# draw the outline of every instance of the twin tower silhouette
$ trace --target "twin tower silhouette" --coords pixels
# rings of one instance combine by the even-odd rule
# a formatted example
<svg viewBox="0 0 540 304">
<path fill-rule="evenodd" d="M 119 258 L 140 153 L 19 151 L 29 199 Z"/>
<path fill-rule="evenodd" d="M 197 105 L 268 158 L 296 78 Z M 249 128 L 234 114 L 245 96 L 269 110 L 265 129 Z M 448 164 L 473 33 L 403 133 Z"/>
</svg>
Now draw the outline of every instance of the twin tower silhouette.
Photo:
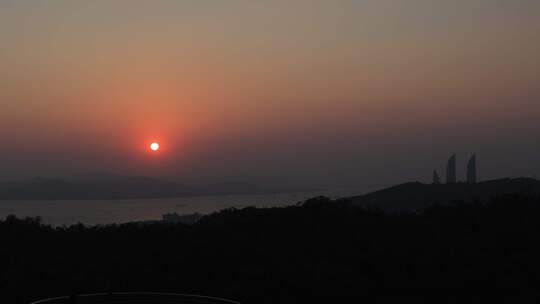
<svg viewBox="0 0 540 304">
<path fill-rule="evenodd" d="M 446 176 L 446 184 L 453 184 L 457 183 L 456 156 L 454 153 L 449 159 L 447 163 Z M 467 175 L 466 173 L 467 178 L 466 183 L 476 183 L 477 181 L 476 154 L 473 154 L 469 161 L 467 165 Z M 436 170 L 433 173 L 433 184 L 441 184 L 440 178 Z"/>
</svg>

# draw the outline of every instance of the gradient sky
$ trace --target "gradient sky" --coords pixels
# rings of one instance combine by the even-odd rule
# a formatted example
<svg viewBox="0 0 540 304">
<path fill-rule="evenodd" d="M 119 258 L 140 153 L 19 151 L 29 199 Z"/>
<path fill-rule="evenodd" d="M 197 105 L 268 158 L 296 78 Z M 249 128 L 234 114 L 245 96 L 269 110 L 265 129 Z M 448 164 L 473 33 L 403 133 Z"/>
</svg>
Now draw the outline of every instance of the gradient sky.
<svg viewBox="0 0 540 304">
<path fill-rule="evenodd" d="M 480 179 L 540 174 L 540 0 L 375 0 L 353 1 L 323 0 L 109 1 L 40 1 L 0 0 L 0 130 L 0 179 L 69 175 L 98 171 L 194 179 L 226 179 L 336 186 L 383 185 L 412 180 L 429 181 L 433 168 L 442 172 L 449 154 L 457 152 L 461 179 L 464 175 L 465 158 L 477 151 Z M 147 145 L 155 139 L 163 146 L 158 156 L 148 154 Z"/>
</svg>

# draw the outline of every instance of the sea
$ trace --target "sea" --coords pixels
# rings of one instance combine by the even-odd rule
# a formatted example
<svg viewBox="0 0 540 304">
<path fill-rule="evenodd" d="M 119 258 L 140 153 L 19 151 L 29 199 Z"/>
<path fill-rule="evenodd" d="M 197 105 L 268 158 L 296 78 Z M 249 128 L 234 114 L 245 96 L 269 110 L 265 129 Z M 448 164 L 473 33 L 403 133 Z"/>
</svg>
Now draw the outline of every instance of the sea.
<svg viewBox="0 0 540 304">
<path fill-rule="evenodd" d="M 122 223 L 161 220 L 163 214 L 172 213 L 183 215 L 197 213 L 205 215 L 225 209 L 233 208 L 240 209 L 248 207 L 255 207 L 259 208 L 291 206 L 310 198 L 323 195 L 334 199 L 362 194 L 366 192 L 366 187 L 362 189 L 348 188 L 309 192 L 287 193 L 252 195 L 229 195 L 188 197 L 157 199 L 93 200 L 32 200 L 0 201 L 0 220 L 9 215 L 14 215 L 20 218 L 29 217 L 41 217 L 43 223 L 55 226 L 82 224 L 91 226 L 96 225 L 118 224 Z"/>
</svg>

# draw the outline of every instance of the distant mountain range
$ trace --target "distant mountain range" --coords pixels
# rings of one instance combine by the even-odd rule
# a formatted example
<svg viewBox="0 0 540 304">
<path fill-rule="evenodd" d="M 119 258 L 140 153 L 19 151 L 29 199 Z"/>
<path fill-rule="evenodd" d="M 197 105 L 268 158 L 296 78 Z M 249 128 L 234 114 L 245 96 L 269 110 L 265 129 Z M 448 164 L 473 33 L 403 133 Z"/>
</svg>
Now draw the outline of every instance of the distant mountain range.
<svg viewBox="0 0 540 304">
<path fill-rule="evenodd" d="M 0 200 L 91 200 L 116 199 L 163 198 L 168 198 L 192 196 L 215 195 L 256 194 L 278 193 L 308 191 L 308 190 L 291 187 L 269 186 L 263 186 L 240 182 L 219 182 L 208 184 L 197 184 L 183 183 L 140 176 L 124 176 L 105 174 L 97 174 L 60 178 L 37 178 L 19 181 L 0 182 Z"/>
<path fill-rule="evenodd" d="M 218 182 L 204 184 L 200 183 L 180 182 L 141 176 L 124 176 L 109 174 L 93 174 L 59 178 L 37 178 L 19 181 L 0 182 L 0 200 L 94 200 L 117 199 L 166 198 L 213 195 L 262 194 L 317 191 L 321 189 L 311 189 L 294 187 L 264 186 L 242 182 Z M 512 179 L 508 178 L 477 183 L 435 184 L 426 184 L 418 182 L 410 182 L 362 195 L 340 199 L 340 201 L 354 206 L 373 207 L 391 211 L 401 211 L 421 209 L 437 204 L 448 204 L 461 201 L 477 201 L 484 202 L 494 197 L 506 194 L 540 195 L 540 180 L 528 178 L 518 178 Z"/>
<path fill-rule="evenodd" d="M 509 179 L 510 178 L 475 183 L 435 184 L 425 184 L 418 182 L 412 182 L 399 185 L 378 191 L 359 196 L 349 197 L 341 200 L 354 206 L 373 207 L 389 211 L 407 211 L 421 209 L 438 204 L 449 204 L 462 201 L 467 202 L 477 201 L 480 202 L 485 202 L 497 196 L 509 194 L 532 195 L 540 195 L 540 181 L 535 179 L 527 178 L 521 178 Z"/>
</svg>

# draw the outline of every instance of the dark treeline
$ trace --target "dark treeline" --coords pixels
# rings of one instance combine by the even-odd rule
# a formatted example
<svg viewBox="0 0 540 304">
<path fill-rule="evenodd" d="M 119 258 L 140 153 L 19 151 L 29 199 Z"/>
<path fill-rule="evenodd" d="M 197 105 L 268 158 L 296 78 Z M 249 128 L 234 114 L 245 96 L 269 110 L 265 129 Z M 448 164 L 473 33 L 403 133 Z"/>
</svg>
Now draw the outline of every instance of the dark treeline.
<svg viewBox="0 0 540 304">
<path fill-rule="evenodd" d="M 118 291 L 159 291 L 210 295 L 234 299 L 247 303 L 306 303 L 325 300 L 329 303 L 341 303 L 340 299 L 351 296 L 366 303 L 396 303 L 405 300 L 432 303 L 494 302 L 535 303 L 540 297 L 537 283 L 540 276 L 540 198 L 505 196 L 486 204 L 465 203 L 442 207 L 433 207 L 417 213 L 387 214 L 380 211 L 355 208 L 323 198 L 312 199 L 302 205 L 287 208 L 227 210 L 205 217 L 193 226 L 178 224 L 130 224 L 93 227 L 76 226 L 55 228 L 41 224 L 38 219 L 18 219 L 11 216 L 0 222 L 0 303 L 27 303 L 38 298 L 79 293 Z"/>
</svg>

